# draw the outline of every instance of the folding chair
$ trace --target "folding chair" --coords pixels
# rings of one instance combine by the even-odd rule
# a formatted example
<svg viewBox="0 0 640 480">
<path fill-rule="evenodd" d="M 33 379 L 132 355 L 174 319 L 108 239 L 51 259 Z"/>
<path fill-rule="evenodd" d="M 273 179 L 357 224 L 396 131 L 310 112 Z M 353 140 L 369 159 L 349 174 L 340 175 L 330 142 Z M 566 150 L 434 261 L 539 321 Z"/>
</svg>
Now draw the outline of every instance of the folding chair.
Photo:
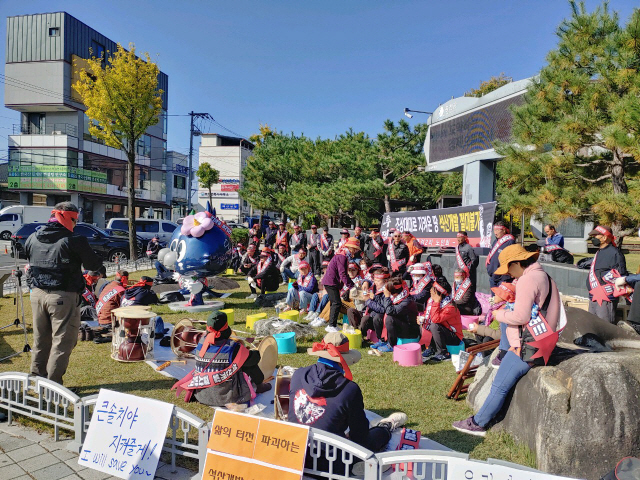
<svg viewBox="0 0 640 480">
<path fill-rule="evenodd" d="M 453 398 L 457 401 L 460 394 L 467 393 L 470 384 L 465 384 L 465 380 L 475 377 L 478 366 L 472 366 L 474 360 L 477 354 L 485 351 L 494 349 L 499 346 L 500 340 L 494 340 L 470 347 L 465 351 L 470 354 L 463 368 L 459 373 L 447 395 L 449 399 Z"/>
</svg>

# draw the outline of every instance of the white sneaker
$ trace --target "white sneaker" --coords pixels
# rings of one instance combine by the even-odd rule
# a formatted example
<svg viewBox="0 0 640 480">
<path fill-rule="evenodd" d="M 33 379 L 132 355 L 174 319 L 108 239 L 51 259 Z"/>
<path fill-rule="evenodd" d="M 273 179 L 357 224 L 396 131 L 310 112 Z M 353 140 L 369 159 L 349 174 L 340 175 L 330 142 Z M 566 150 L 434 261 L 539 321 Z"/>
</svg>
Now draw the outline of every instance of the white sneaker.
<svg viewBox="0 0 640 480">
<path fill-rule="evenodd" d="M 393 431 L 402 426 L 406 424 L 408 418 L 406 414 L 402 412 L 395 412 L 387 417 L 382 419 L 373 426 L 380 426 L 383 424 L 387 425 L 391 431 Z"/>
<path fill-rule="evenodd" d="M 336 333 L 341 331 L 337 328 L 332 326 L 327 326 L 325 329 L 326 332 L 329 333 Z"/>
<path fill-rule="evenodd" d="M 306 316 L 305 316 L 303 320 L 308 321 L 310 321 L 314 319 L 314 312 L 310 311 L 311 312 L 308 312 Z"/>
<path fill-rule="evenodd" d="M 251 300 L 253 300 L 257 298 L 257 294 L 250 294 L 250 295 L 246 297 L 246 299 Z"/>
<path fill-rule="evenodd" d="M 313 312 L 313 311 L 309 313 L 308 320 L 310 321 L 314 321 L 318 319 L 319 318 L 319 314 L 317 312 Z"/>
<path fill-rule="evenodd" d="M 320 327 L 325 325 L 325 321 L 323 319 L 319 318 L 316 318 L 310 322 L 309 325 L 313 327 Z"/>
</svg>

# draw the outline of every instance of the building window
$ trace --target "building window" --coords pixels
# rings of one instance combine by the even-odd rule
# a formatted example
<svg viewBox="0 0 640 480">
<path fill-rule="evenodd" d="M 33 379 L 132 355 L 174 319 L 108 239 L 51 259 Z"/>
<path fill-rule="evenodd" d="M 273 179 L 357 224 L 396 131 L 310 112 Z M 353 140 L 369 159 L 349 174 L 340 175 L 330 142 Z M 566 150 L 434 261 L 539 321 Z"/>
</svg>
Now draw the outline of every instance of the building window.
<svg viewBox="0 0 640 480">
<path fill-rule="evenodd" d="M 162 113 L 163 134 L 167 134 L 168 130 L 168 118 L 167 111 L 163 110 Z"/>
<path fill-rule="evenodd" d="M 150 157 L 151 149 L 151 137 L 148 135 L 144 135 L 138 139 L 137 149 L 137 155 L 142 156 Z"/>
<path fill-rule="evenodd" d="M 104 66 L 105 58 L 105 47 L 99 43 L 94 40 L 92 40 L 91 51 L 90 53 L 93 57 L 98 58 L 102 58 L 102 63 Z"/>
<path fill-rule="evenodd" d="M 60 28 L 58 27 L 53 27 L 49 28 L 49 36 L 53 37 L 57 37 L 60 36 Z"/>
<path fill-rule="evenodd" d="M 179 189 L 185 189 L 186 187 L 186 177 L 178 176 L 179 175 L 174 175 L 174 188 Z"/>
</svg>

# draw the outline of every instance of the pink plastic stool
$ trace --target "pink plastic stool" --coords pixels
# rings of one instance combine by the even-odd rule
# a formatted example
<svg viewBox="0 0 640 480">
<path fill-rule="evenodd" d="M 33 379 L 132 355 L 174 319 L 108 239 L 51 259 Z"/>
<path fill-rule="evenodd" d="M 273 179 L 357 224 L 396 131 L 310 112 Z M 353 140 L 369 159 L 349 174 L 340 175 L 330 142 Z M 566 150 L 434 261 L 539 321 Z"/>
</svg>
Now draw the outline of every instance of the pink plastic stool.
<svg viewBox="0 0 640 480">
<path fill-rule="evenodd" d="M 401 366 L 415 366 L 422 365 L 421 356 L 421 345 L 418 343 L 408 343 L 410 344 L 397 345 L 394 347 L 393 354 L 393 361 L 398 363 Z"/>
<path fill-rule="evenodd" d="M 464 328 L 464 329 L 468 329 L 469 325 L 472 323 L 479 323 L 479 321 L 481 317 L 479 316 L 475 316 L 461 315 L 461 322 Z"/>
<path fill-rule="evenodd" d="M 375 332 L 376 331 L 372 329 L 367 332 L 367 338 L 369 342 L 373 343 L 377 343 L 379 340 Z"/>
</svg>

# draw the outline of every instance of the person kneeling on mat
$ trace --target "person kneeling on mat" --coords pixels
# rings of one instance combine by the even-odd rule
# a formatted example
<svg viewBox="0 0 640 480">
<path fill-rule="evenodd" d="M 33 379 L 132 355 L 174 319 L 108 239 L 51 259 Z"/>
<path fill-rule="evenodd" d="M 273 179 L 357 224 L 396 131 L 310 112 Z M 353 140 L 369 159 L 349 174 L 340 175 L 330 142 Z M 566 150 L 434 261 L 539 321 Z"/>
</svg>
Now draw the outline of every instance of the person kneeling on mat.
<svg viewBox="0 0 640 480">
<path fill-rule="evenodd" d="M 264 382 L 264 375 L 259 366 L 261 358 L 260 353 L 256 350 L 248 350 L 243 344 L 229 339 L 232 333 L 227 321 L 227 315 L 219 310 L 211 313 L 207 320 L 207 332 L 194 351 L 195 353 L 196 367 L 193 371 L 173 385 L 172 390 L 177 388 L 177 397 L 186 389 L 185 402 L 191 402 L 193 396 L 199 402 L 207 405 L 220 407 L 230 403 L 247 403 L 256 396 L 256 392 L 261 393 L 270 389 L 271 385 Z"/>
<path fill-rule="evenodd" d="M 445 277 L 438 277 L 431 288 L 430 292 L 431 296 L 427 304 L 423 317 L 422 328 L 428 331 L 431 335 L 431 339 L 429 348 L 423 352 L 423 359 L 429 358 L 433 361 L 439 362 L 450 358 L 451 357 L 447 350 L 446 346 L 455 346 L 459 345 L 463 338 L 463 327 L 461 321 L 461 315 L 452 300 L 451 293 L 451 287 Z"/>
<path fill-rule="evenodd" d="M 349 366 L 358 362 L 362 358 L 359 351 L 349 349 L 349 339 L 340 332 L 327 333 L 322 341 L 307 349 L 307 353 L 318 358 L 318 362 L 310 366 L 296 369 L 291 379 L 288 418 L 289 422 L 310 426 L 346 438 L 374 452 L 379 452 L 390 442 L 392 431 L 406 423 L 408 417 L 404 413 L 396 412 L 378 422 L 371 429 L 365 413 L 363 397 L 360 387 L 354 382 Z M 325 455 L 319 456 L 317 469 L 324 471 L 329 467 Z M 342 475 L 335 468 L 344 470 L 344 464 L 339 460 L 333 463 L 333 473 Z M 306 460 L 311 463 L 312 459 L 309 454 Z"/>
</svg>

